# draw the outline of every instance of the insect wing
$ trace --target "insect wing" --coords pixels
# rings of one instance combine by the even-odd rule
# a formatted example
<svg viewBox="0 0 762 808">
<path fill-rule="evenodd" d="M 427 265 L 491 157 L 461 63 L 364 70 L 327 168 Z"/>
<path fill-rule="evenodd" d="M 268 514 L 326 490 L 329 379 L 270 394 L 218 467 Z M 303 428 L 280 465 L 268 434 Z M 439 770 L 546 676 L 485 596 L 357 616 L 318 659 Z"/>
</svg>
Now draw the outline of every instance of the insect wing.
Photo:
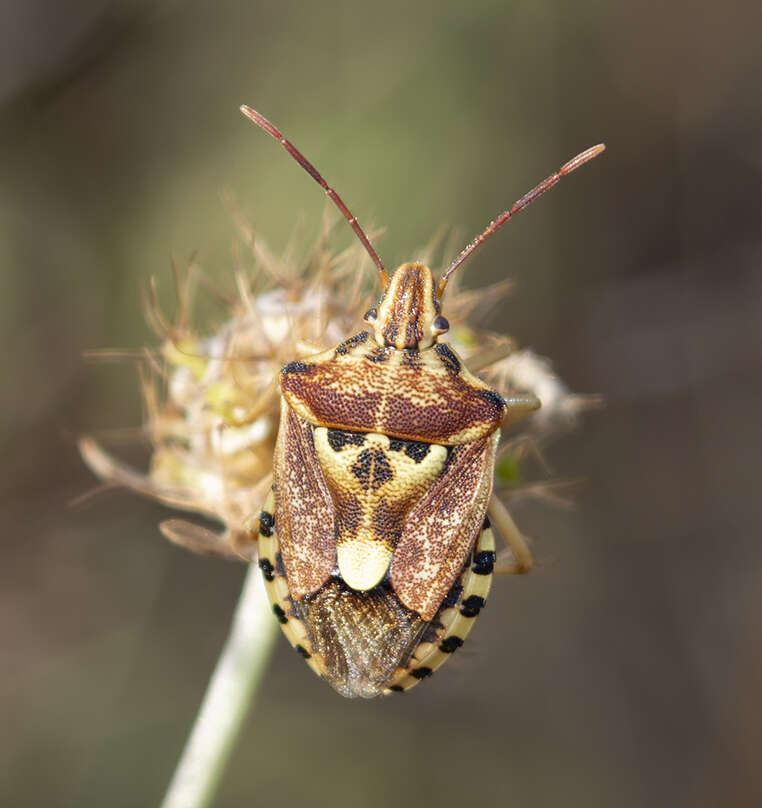
<svg viewBox="0 0 762 808">
<path fill-rule="evenodd" d="M 454 447 L 448 464 L 439 478 L 409 513 L 391 564 L 391 584 L 403 603 L 427 621 L 432 620 L 449 590 L 464 567 L 483 522 L 492 488 L 492 479 L 499 433 L 495 433 L 488 438 Z"/>
<path fill-rule="evenodd" d="M 336 562 L 335 521 L 334 506 L 315 452 L 311 426 L 296 415 L 286 402 L 281 402 L 281 423 L 274 460 L 275 515 L 282 555 L 292 596 L 298 599 L 315 592 L 329 579 Z"/>
</svg>

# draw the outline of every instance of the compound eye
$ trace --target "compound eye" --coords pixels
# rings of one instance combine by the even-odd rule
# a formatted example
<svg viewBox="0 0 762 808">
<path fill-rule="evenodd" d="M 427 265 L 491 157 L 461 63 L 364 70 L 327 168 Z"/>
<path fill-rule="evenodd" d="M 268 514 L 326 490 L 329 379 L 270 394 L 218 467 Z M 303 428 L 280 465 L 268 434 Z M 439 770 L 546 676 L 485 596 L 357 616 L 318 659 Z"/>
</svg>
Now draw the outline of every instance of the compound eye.
<svg viewBox="0 0 762 808">
<path fill-rule="evenodd" d="M 437 334 L 441 334 L 447 332 L 450 326 L 448 321 L 445 317 L 440 315 L 435 318 L 433 322 L 433 329 Z"/>
<path fill-rule="evenodd" d="M 377 319 L 378 315 L 377 309 L 374 307 L 369 309 L 364 315 L 363 319 L 369 322 L 373 322 Z"/>
</svg>

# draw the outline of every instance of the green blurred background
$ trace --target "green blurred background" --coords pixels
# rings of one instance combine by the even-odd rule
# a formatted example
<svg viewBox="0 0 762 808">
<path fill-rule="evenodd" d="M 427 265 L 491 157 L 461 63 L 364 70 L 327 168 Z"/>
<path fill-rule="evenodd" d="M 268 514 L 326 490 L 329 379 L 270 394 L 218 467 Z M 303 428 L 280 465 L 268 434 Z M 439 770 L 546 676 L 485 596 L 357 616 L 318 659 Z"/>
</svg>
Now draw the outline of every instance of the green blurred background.
<svg viewBox="0 0 762 808">
<path fill-rule="evenodd" d="M 155 526 L 169 511 L 125 493 L 112 493 L 75 510 L 66 504 L 94 484 L 74 449 L 77 433 L 139 424 L 140 406 L 134 367 L 86 364 L 81 351 L 95 347 L 139 348 L 153 339 L 144 323 L 139 290 L 154 273 L 170 288 L 170 256 L 183 263 L 193 252 L 222 287 L 231 285 L 232 224 L 219 192 L 230 186 L 268 243 L 280 251 L 300 219 L 315 234 L 325 207 L 321 192 L 281 150 L 237 112 L 244 101 L 270 117 L 308 154 L 363 222 L 387 227 L 377 246 L 388 267 L 410 257 L 442 224 L 461 227 L 464 243 L 509 203 L 582 148 L 605 139 L 609 150 L 492 239 L 463 273 L 471 286 L 510 275 L 517 289 L 489 322 L 546 355 L 575 390 L 603 393 L 609 403 L 548 453 L 556 475 L 587 478 L 573 511 L 526 503 L 516 514 L 542 563 L 530 577 L 498 580 L 491 602 L 458 659 L 407 697 L 359 703 L 340 699 L 280 642 L 217 805 L 444 806 L 762 805 L 762 611 L 759 472 L 762 446 L 762 314 L 760 13 L 754 3 L 545 2 L 144 2 L 26 0 L 0 4 L 0 325 L 3 348 L 0 610 L 0 804 L 10 806 L 151 806 L 159 803 L 226 633 L 244 571 L 238 566 L 192 556 L 163 542 Z"/>
</svg>

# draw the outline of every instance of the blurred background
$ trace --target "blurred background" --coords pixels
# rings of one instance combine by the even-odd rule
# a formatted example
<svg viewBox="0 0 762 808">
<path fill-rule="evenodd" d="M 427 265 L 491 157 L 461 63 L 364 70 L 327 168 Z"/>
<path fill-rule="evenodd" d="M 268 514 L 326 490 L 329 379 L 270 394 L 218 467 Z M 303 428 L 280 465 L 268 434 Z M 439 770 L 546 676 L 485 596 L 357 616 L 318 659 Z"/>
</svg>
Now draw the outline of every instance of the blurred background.
<svg viewBox="0 0 762 808">
<path fill-rule="evenodd" d="M 375 244 L 388 267 L 410 258 L 443 225 L 459 227 L 463 244 L 509 204 L 579 150 L 604 139 L 609 149 L 493 238 L 468 265 L 464 282 L 474 287 L 510 275 L 517 285 L 488 323 L 549 357 L 573 390 L 602 393 L 608 404 L 547 452 L 556 476 L 585 478 L 571 511 L 528 503 L 515 513 L 541 563 L 529 577 L 501 579 L 468 644 L 445 669 L 405 698 L 344 701 L 318 680 L 281 640 L 224 782 L 218 806 L 315 804 L 337 806 L 506 805 L 633 806 L 762 805 L 762 610 L 759 473 L 762 444 L 762 312 L 760 11 L 750 3 L 458 2 L 132 2 L 27 0 L 0 3 L 0 262 L 2 558 L 0 562 L 0 804 L 11 806 L 152 806 L 161 800 L 229 625 L 244 569 L 194 556 L 164 542 L 155 526 L 170 511 L 126 493 L 111 493 L 74 509 L 67 503 L 95 485 L 75 450 L 77 434 L 139 425 L 142 409 L 133 365 L 89 365 L 81 355 L 86 348 L 138 348 L 155 340 L 143 320 L 140 290 L 155 273 L 169 296 L 172 257 L 182 265 L 193 254 L 221 287 L 231 287 L 233 224 L 219 194 L 230 187 L 262 236 L 280 252 L 300 221 L 308 237 L 317 233 L 325 207 L 323 195 L 277 145 L 240 116 L 239 103 L 249 103 L 276 122 L 339 191 L 362 222 L 387 228 Z"/>
</svg>

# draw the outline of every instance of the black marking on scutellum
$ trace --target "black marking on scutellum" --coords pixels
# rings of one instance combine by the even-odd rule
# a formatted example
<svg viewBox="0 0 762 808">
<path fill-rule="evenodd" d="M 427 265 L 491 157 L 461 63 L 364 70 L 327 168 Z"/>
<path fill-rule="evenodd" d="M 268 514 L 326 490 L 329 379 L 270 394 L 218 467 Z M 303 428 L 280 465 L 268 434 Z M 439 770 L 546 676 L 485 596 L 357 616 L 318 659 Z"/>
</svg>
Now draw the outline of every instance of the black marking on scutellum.
<svg viewBox="0 0 762 808">
<path fill-rule="evenodd" d="M 260 534 L 266 537 L 270 537 L 272 534 L 272 529 L 274 525 L 274 516 L 268 512 L 263 510 L 260 514 L 259 524 L 260 522 Z"/>
<path fill-rule="evenodd" d="M 360 446 L 364 444 L 365 440 L 365 433 L 347 431 L 329 428 L 327 431 L 327 439 L 331 449 L 335 452 L 339 452 L 345 445 L 353 445 Z"/>
<path fill-rule="evenodd" d="M 495 551 L 482 551 L 474 554 L 472 570 L 475 574 L 482 575 L 487 575 L 493 572 L 496 556 Z"/>
<path fill-rule="evenodd" d="M 439 650 L 448 654 L 452 653 L 463 645 L 464 643 L 463 639 L 455 635 L 451 635 L 442 641 L 439 646 Z"/>
<path fill-rule="evenodd" d="M 485 604 L 485 600 L 481 597 L 476 595 L 471 595 L 462 602 L 460 613 L 465 617 L 476 617 Z"/>
<path fill-rule="evenodd" d="M 285 624 L 288 622 L 288 618 L 285 612 L 280 605 L 274 604 L 272 608 L 273 612 L 281 624 Z"/>
<path fill-rule="evenodd" d="M 267 558 L 263 558 L 259 560 L 258 565 L 262 571 L 264 576 L 267 581 L 274 581 L 274 568 L 271 562 Z"/>
<path fill-rule="evenodd" d="M 446 343 L 437 343 L 435 346 L 435 350 L 442 362 L 449 371 L 455 374 L 459 373 L 461 369 L 461 364 L 458 358 Z"/>
<path fill-rule="evenodd" d="M 406 455 L 416 463 L 420 463 L 428 454 L 430 449 L 430 444 L 422 442 L 412 441 L 408 441 L 404 451 Z"/>
<path fill-rule="evenodd" d="M 403 452 L 416 463 L 419 463 L 428 455 L 431 445 L 425 442 L 411 441 L 395 438 L 389 438 L 389 447 L 390 451 Z"/>
<path fill-rule="evenodd" d="M 350 352 L 351 349 L 356 346 L 365 342 L 369 336 L 369 332 L 364 331 L 347 339 L 336 347 L 335 352 L 336 355 L 344 355 Z"/>
<path fill-rule="evenodd" d="M 305 659 L 310 659 L 311 655 L 309 651 L 300 644 L 298 644 L 293 648 Z"/>
<path fill-rule="evenodd" d="M 356 461 L 350 468 L 351 473 L 361 484 L 363 490 L 375 490 L 394 478 L 394 473 L 384 452 L 379 449 L 365 449 L 359 455 Z"/>
</svg>

